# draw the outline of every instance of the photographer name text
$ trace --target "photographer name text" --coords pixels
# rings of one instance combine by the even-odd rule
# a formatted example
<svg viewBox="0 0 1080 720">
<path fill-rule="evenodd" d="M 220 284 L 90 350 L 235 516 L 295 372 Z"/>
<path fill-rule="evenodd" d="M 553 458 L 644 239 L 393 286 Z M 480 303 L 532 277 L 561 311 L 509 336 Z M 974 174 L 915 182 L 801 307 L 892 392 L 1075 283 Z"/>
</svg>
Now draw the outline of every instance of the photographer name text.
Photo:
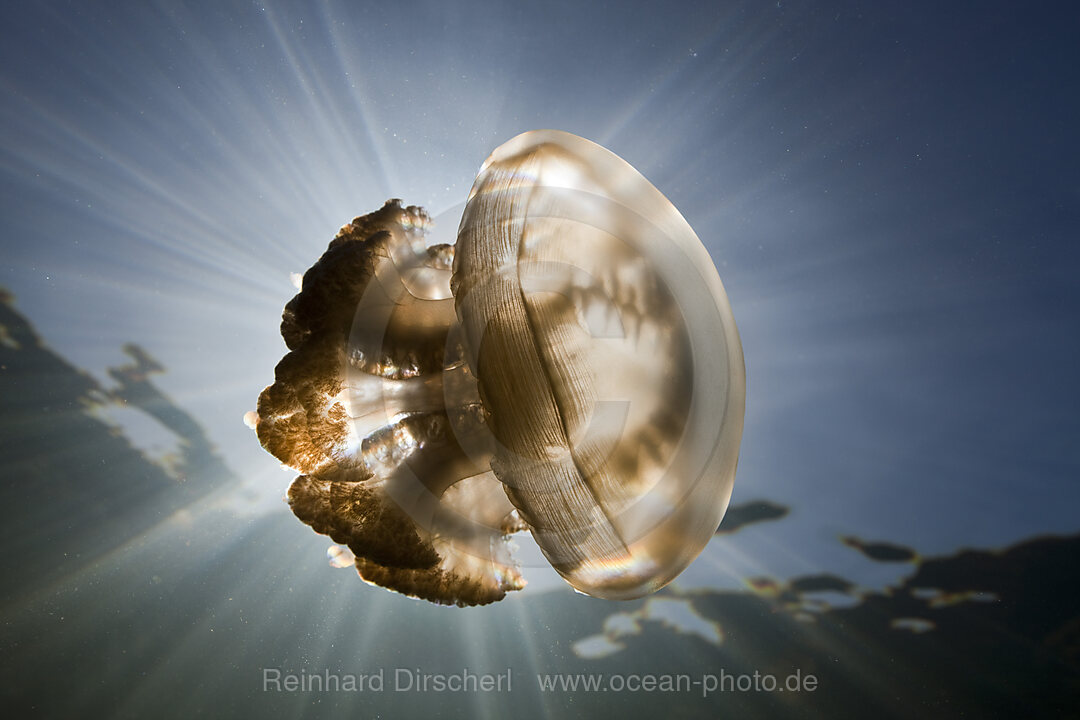
<svg viewBox="0 0 1080 720">
<path fill-rule="evenodd" d="M 507 668 L 501 673 L 477 673 L 465 668 L 459 672 L 443 673 L 427 673 L 415 668 L 395 668 L 391 670 L 384 668 L 365 674 L 339 673 L 326 670 L 319 672 L 287 671 L 280 668 L 262 668 L 262 688 L 264 692 L 306 693 L 317 692 L 460 692 L 484 693 L 512 691 L 512 668 Z"/>
</svg>

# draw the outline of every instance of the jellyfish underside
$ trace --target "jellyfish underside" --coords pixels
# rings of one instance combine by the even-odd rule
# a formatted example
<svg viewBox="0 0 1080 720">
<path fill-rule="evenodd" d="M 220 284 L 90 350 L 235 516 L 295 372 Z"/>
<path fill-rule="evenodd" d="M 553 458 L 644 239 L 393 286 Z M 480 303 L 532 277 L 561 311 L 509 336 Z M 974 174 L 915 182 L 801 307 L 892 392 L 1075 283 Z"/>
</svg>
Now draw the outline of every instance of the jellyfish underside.
<svg viewBox="0 0 1080 720">
<path fill-rule="evenodd" d="M 288 501 L 298 518 L 351 550 L 362 579 L 434 603 L 465 605 L 490 603 L 525 585 L 512 553 L 512 534 L 528 529 L 551 565 L 579 592 L 611 599 L 637 598 L 667 584 L 698 555 L 719 524 L 731 493 L 741 428 L 745 386 L 741 350 L 727 298 L 707 252 L 674 207 L 625 161 L 586 140 L 555 131 L 533 131 L 497 148 L 482 168 L 466 206 L 455 246 L 424 244 L 425 212 L 395 200 L 344 227 L 304 278 L 301 292 L 285 307 L 281 329 L 289 350 L 259 401 L 256 429 L 264 447 L 300 475 L 289 488 Z"/>
</svg>

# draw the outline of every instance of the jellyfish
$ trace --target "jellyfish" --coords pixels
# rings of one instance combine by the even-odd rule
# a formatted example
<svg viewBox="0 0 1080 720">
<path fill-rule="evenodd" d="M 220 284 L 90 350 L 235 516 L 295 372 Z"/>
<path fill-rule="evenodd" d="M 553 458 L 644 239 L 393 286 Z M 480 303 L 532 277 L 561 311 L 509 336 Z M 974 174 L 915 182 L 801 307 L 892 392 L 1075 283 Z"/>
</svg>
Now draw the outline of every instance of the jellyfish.
<svg viewBox="0 0 1080 720">
<path fill-rule="evenodd" d="M 344 226 L 299 284 L 300 291 L 284 308 L 280 330 L 289 351 L 275 368 L 275 380 L 259 397 L 254 427 L 264 448 L 299 475 L 289 487 L 287 499 L 296 517 L 351 551 L 357 572 L 366 582 L 432 602 L 464 606 L 491 603 L 526 585 L 514 553 L 516 533 L 529 532 L 547 561 L 576 591 L 599 598 L 630 599 L 650 594 L 670 582 L 697 557 L 719 526 L 732 491 L 742 429 L 746 382 L 742 351 L 730 304 L 709 253 L 674 206 L 627 162 L 597 144 L 566 132 L 544 130 L 523 133 L 497 148 L 482 165 L 462 214 L 455 244 L 428 245 L 424 235 L 432 222 L 423 209 L 394 200 Z"/>
</svg>

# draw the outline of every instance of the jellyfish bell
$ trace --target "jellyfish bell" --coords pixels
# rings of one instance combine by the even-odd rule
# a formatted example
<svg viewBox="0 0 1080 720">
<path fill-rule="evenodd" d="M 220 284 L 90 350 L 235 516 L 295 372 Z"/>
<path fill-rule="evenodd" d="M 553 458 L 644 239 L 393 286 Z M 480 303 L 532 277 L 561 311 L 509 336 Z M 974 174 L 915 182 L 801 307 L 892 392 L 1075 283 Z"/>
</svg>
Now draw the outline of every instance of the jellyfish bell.
<svg viewBox="0 0 1080 720">
<path fill-rule="evenodd" d="M 745 379 L 741 349 L 730 307 L 711 258 L 683 217 L 642 175 L 613 153 L 582 138 L 559 131 L 533 131 L 509 140 L 489 157 L 475 183 L 459 229 L 452 289 L 496 445 L 491 465 L 546 557 L 571 585 L 586 594 L 615 599 L 638 597 L 658 589 L 675 577 L 698 555 L 718 527 L 731 494 L 743 415 Z"/>
<path fill-rule="evenodd" d="M 299 518 L 349 548 L 364 580 L 435 602 L 464 605 L 489 603 L 524 585 L 510 535 L 528 529 L 549 563 L 581 593 L 623 600 L 651 593 L 672 580 L 698 555 L 718 527 L 731 494 L 742 424 L 746 377 L 732 311 L 710 257 L 683 217 L 644 177 L 611 151 L 571 134 L 549 130 L 524 133 L 496 149 L 482 167 L 463 212 L 455 245 L 425 245 L 426 214 L 395 201 L 345 227 L 303 279 L 301 292 L 286 306 L 281 330 L 290 350 L 260 398 L 256 428 L 264 448 L 303 474 L 290 487 L 289 502 Z"/>
</svg>

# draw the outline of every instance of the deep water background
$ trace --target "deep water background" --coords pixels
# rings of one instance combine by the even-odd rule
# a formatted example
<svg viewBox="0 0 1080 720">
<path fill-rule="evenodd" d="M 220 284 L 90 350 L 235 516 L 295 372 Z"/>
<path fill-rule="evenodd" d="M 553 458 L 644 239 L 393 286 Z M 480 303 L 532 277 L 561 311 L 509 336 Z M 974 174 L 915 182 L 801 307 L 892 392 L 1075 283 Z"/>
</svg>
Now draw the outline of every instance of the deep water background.
<svg viewBox="0 0 1080 720">
<path fill-rule="evenodd" d="M 1080 11 L 1067 4 L 935 3 L 327 3 L 24 3 L 0 7 L 0 500 L 0 697 L 16 716 L 561 717 L 620 712 L 633 716 L 1076 716 L 1080 692 L 1078 338 L 1080 57 Z M 597 140 L 636 166 L 685 216 L 713 255 L 738 320 L 750 380 L 746 424 L 732 511 L 705 553 L 679 580 L 654 599 L 614 604 L 576 595 L 533 567 L 531 588 L 495 606 L 464 610 L 435 607 L 370 587 L 325 560 L 329 543 L 292 517 L 281 498 L 290 480 L 241 422 L 285 350 L 276 329 L 282 307 L 295 292 L 288 275 L 308 268 L 342 224 L 396 196 L 427 207 L 449 234 L 485 155 L 518 132 L 548 126 Z M 264 668 L 300 673 L 513 672 L 512 692 L 263 692 Z M 813 693 L 539 690 L 537 674 L 672 675 L 795 673 L 816 675 Z"/>
</svg>

